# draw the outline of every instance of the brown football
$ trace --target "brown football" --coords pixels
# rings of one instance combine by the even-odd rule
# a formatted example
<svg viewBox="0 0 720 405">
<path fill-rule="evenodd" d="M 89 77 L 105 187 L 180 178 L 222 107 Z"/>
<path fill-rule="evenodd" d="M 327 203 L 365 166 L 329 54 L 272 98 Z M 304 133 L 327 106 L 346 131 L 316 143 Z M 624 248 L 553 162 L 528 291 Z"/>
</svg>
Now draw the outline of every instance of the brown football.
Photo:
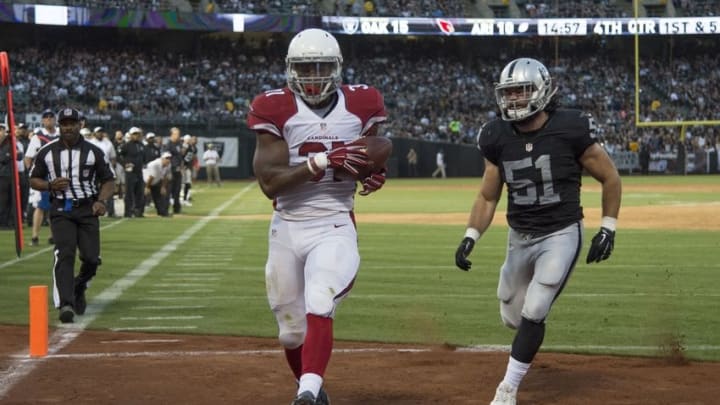
<svg viewBox="0 0 720 405">
<path fill-rule="evenodd" d="M 392 143 L 389 138 L 378 136 L 365 136 L 345 145 L 361 145 L 365 147 L 365 151 L 369 157 L 370 163 L 369 167 L 358 168 L 359 175 L 355 176 L 359 181 L 367 177 L 371 174 L 379 171 L 384 168 L 392 152 Z"/>
</svg>

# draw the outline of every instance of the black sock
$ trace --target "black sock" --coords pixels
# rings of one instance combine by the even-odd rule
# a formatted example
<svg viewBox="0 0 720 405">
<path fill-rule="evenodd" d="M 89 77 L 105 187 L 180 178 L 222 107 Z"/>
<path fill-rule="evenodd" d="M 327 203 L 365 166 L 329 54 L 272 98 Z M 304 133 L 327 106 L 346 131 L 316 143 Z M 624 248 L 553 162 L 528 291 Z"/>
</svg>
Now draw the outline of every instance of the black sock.
<svg viewBox="0 0 720 405">
<path fill-rule="evenodd" d="M 531 363 L 538 351 L 544 339 L 545 329 L 545 325 L 544 321 L 540 322 L 534 322 L 523 317 L 513 342 L 511 352 L 512 357 L 517 360 L 524 363 Z"/>
</svg>

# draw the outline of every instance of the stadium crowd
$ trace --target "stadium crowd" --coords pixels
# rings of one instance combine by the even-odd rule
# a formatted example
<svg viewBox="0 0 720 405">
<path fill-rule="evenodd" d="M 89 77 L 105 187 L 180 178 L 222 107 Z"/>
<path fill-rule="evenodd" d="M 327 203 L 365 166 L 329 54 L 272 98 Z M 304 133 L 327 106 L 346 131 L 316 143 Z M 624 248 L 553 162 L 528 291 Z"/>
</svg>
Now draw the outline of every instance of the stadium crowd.
<svg viewBox="0 0 720 405">
<path fill-rule="evenodd" d="M 626 50 L 605 48 L 605 43 L 579 42 L 562 52 L 563 57 L 549 58 L 549 47 L 525 41 L 499 54 L 477 55 L 469 59 L 463 51 L 471 42 L 442 45 L 434 40 L 419 41 L 389 40 L 385 41 L 357 41 L 345 57 L 344 83 L 372 83 L 383 92 L 392 120 L 384 129 L 387 136 L 410 137 L 443 142 L 472 143 L 481 125 L 495 116 L 496 109 L 493 85 L 503 64 L 517 54 L 533 56 L 546 62 L 560 86 L 559 94 L 562 104 L 592 112 L 606 140 L 626 146 L 638 135 L 634 125 L 634 65 L 631 58 L 618 59 Z M 200 59 L 192 52 L 165 52 L 141 47 L 105 50 L 72 48 L 75 64 L 63 63 L 69 47 L 52 50 L 28 47 L 13 51 L 13 87 L 17 111 L 22 112 L 39 112 L 46 108 L 69 103 L 80 106 L 88 116 L 109 116 L 125 120 L 139 119 L 184 122 L 222 121 L 243 122 L 252 97 L 259 92 L 285 86 L 284 44 L 273 40 L 254 48 L 227 41 L 212 41 L 203 45 Z M 711 108 L 720 100 L 720 75 L 714 67 L 720 65 L 720 57 L 700 46 L 693 52 L 674 55 L 672 64 L 658 58 L 641 62 L 641 120 L 664 121 L 720 119 L 720 113 Z M 708 126 L 691 132 L 698 136 L 715 136 L 714 129 Z M 639 131 L 656 134 L 677 133 L 676 129 Z"/>
</svg>

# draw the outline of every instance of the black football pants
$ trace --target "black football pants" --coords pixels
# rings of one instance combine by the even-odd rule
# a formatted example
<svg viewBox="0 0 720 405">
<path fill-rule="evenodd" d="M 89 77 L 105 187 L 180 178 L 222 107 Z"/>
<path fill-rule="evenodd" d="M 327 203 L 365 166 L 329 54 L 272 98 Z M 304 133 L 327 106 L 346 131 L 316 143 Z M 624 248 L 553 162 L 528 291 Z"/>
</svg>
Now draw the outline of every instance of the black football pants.
<svg viewBox="0 0 720 405">
<path fill-rule="evenodd" d="M 156 209 L 158 215 L 165 216 L 169 215 L 168 210 L 168 199 L 161 194 L 162 187 L 162 183 L 158 183 L 158 184 L 150 186 L 151 193 L 152 199 Z"/>
<path fill-rule="evenodd" d="M 87 200 L 66 212 L 63 200 L 53 200 L 51 210 L 51 228 L 55 243 L 54 258 L 54 291 L 53 296 L 56 307 L 74 304 L 74 289 L 76 282 L 85 286 L 95 274 L 99 263 L 100 249 L 99 219 L 92 214 L 92 200 Z M 79 250 L 81 262 L 80 271 L 75 281 L 74 268 L 77 249 Z"/>
<path fill-rule="evenodd" d="M 171 181 L 170 195 L 173 199 L 173 213 L 178 214 L 181 212 L 181 202 L 180 197 L 182 186 L 182 172 L 179 170 L 175 171 L 175 169 L 173 169 Z"/>
<path fill-rule="evenodd" d="M 144 192 L 145 186 L 142 173 L 126 172 L 126 192 L 124 200 L 125 206 L 125 212 L 124 217 L 137 216 L 142 216 L 144 212 L 145 201 L 144 200 Z"/>
</svg>

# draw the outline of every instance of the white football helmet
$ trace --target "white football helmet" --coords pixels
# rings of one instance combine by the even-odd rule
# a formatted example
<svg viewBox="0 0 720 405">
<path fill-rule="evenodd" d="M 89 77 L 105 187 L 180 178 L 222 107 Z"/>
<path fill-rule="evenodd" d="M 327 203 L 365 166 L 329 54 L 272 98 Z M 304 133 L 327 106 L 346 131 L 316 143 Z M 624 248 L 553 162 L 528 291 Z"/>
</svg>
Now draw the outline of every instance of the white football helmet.
<svg viewBox="0 0 720 405">
<path fill-rule="evenodd" d="M 503 68 L 499 82 L 495 83 L 495 92 L 498 105 L 501 111 L 502 119 L 506 121 L 521 121 L 543 110 L 550 102 L 557 90 L 546 67 L 537 60 L 529 58 L 520 58 L 512 61 Z"/>
<path fill-rule="evenodd" d="M 286 73 L 288 88 L 311 104 L 317 104 L 328 98 L 338 87 L 341 82 L 341 68 L 343 59 L 338 42 L 331 34 L 323 30 L 314 28 L 301 31 L 290 42 L 286 59 Z"/>
</svg>

